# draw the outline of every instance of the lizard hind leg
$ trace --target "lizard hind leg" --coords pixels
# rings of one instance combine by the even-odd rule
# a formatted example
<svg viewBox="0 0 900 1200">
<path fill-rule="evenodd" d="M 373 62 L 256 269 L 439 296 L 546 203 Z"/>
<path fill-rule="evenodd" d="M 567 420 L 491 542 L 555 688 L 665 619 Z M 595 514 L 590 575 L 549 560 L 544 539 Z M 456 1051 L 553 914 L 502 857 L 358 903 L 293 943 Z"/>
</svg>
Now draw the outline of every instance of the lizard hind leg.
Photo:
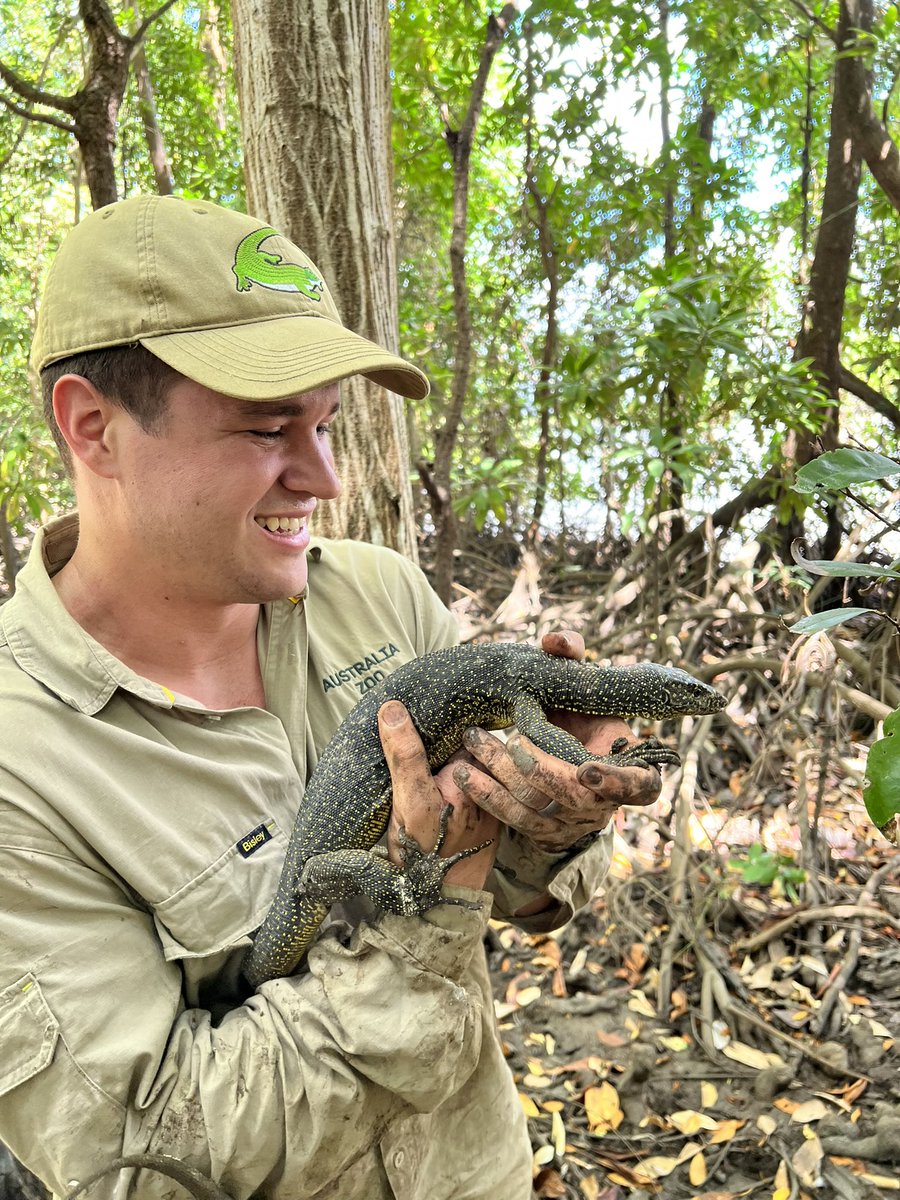
<svg viewBox="0 0 900 1200">
<path fill-rule="evenodd" d="M 344 849 L 311 856 L 304 865 L 296 892 L 303 901 L 331 905 L 341 899 L 356 895 L 365 896 L 381 908 L 399 915 L 420 916 L 439 903 L 453 903 L 475 908 L 469 902 L 443 897 L 442 890 L 444 877 L 453 865 L 485 848 L 490 842 L 444 857 L 440 856 L 453 806 L 447 805 L 442 810 L 439 834 L 435 846 L 427 852 L 401 827 L 400 840 L 404 864 L 402 869 L 372 851 Z"/>
<path fill-rule="evenodd" d="M 438 835 L 434 847 L 429 851 L 424 851 L 401 824 L 399 831 L 399 838 L 404 864 L 402 877 L 419 914 L 423 914 L 440 903 L 453 904 L 474 909 L 480 906 L 462 899 L 443 896 L 442 889 L 444 878 L 454 864 L 476 854 L 492 844 L 493 838 L 445 857 L 440 856 L 454 807 L 447 803 L 441 810 Z"/>
</svg>

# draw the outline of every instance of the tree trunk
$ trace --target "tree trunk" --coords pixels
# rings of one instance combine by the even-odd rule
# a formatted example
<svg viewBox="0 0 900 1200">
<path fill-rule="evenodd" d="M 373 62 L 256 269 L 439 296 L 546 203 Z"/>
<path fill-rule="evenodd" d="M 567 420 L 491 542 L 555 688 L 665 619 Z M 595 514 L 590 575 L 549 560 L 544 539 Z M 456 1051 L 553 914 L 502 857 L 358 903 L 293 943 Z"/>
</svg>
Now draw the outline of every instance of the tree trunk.
<svg viewBox="0 0 900 1200">
<path fill-rule="evenodd" d="M 506 3 L 499 16 L 489 16 L 485 39 L 465 118 L 459 130 L 452 129 L 449 122 L 449 112 L 445 112 L 445 136 L 452 153 L 453 175 L 453 221 L 449 253 L 453 291 L 456 333 L 451 398 L 442 426 L 435 439 L 435 456 L 432 485 L 427 488 L 432 499 L 436 549 L 434 575 L 435 591 L 448 604 L 453 580 L 453 563 L 457 540 L 456 523 L 453 511 L 451 481 L 453 455 L 467 395 L 472 362 L 472 329 L 466 269 L 466 247 L 468 227 L 469 166 L 475 133 L 493 60 L 518 9 L 517 3 Z"/>
<path fill-rule="evenodd" d="M 147 148 L 155 178 L 157 190 L 160 195 L 173 195 L 174 183 L 163 136 L 158 121 L 154 90 L 143 45 L 139 45 L 133 54 L 132 63 L 139 99 L 139 106 Z"/>
<path fill-rule="evenodd" d="M 288 235 L 307 252 L 326 277 L 346 326 L 395 352 L 398 345 L 398 316 L 394 225 L 388 11 L 386 0 L 234 0 L 235 70 L 242 123 L 248 210 Z M 335 455 L 344 490 L 340 498 L 317 513 L 318 528 L 334 536 L 348 536 L 394 547 L 414 559 L 416 547 L 404 409 L 401 398 L 358 376 L 343 383 L 344 404 L 335 434 Z"/>
<path fill-rule="evenodd" d="M 800 467 L 820 453 L 837 448 L 839 435 L 839 397 L 841 385 L 840 349 L 846 289 L 851 265 L 861 178 L 861 150 L 850 120 L 848 94 L 855 60 L 840 52 L 848 49 L 854 35 L 847 5 L 842 3 L 838 30 L 826 171 L 822 208 L 803 317 L 795 351 L 795 359 L 810 358 L 811 366 L 830 402 L 825 412 L 825 422 L 817 436 L 805 431 L 794 431 L 785 446 L 789 466 Z M 828 527 L 821 551 L 823 557 L 831 558 L 839 547 L 842 534 L 836 509 L 828 510 Z M 804 534 L 802 520 L 794 517 L 782 530 L 780 541 L 782 554 L 788 562 L 790 542 Z"/>
</svg>

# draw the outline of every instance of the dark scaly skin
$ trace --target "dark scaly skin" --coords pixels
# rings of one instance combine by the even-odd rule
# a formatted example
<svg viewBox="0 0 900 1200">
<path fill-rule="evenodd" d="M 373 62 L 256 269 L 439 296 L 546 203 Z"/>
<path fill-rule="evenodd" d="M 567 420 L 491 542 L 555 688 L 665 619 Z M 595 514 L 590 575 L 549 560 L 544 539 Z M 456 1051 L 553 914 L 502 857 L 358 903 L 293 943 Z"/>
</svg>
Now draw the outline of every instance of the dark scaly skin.
<svg viewBox="0 0 900 1200">
<path fill-rule="evenodd" d="M 326 747 L 309 782 L 292 834 L 275 899 L 244 963 L 244 974 L 252 986 L 291 973 L 301 960 L 330 907 L 340 899 L 364 894 L 385 910 L 419 916 L 442 900 L 442 877 L 460 856 L 438 857 L 443 835 L 428 854 L 407 838 L 403 871 L 370 852 L 387 829 L 391 804 L 390 776 L 379 739 L 377 713 L 386 700 L 397 699 L 406 706 L 424 744 L 431 769 L 438 770 L 461 745 L 464 729 L 474 725 L 493 730 L 515 726 L 544 751 L 577 766 L 591 760 L 621 767 L 679 763 L 678 753 L 652 738 L 626 746 L 621 738 L 606 756 L 591 755 L 575 737 L 546 720 L 546 710 L 564 710 L 592 716 L 658 719 L 717 712 L 727 703 L 722 695 L 683 671 L 647 663 L 621 668 L 607 668 L 550 655 L 535 647 L 506 642 L 443 649 L 406 664 L 369 692 L 349 714 Z"/>
<path fill-rule="evenodd" d="M 178 1159 L 166 1155 L 145 1153 L 120 1157 L 83 1181 L 67 1195 L 66 1200 L 75 1200 L 106 1176 L 124 1169 L 144 1168 L 158 1172 L 176 1181 L 196 1200 L 232 1200 L 229 1196 L 215 1183 L 201 1172 Z"/>
</svg>

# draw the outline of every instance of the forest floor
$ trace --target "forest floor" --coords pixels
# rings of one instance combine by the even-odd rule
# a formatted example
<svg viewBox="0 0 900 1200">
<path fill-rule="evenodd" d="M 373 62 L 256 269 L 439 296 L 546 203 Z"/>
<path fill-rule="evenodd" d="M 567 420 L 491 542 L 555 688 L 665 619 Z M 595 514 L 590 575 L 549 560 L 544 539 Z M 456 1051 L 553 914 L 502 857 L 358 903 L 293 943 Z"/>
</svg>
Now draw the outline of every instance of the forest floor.
<svg viewBox="0 0 900 1200">
<path fill-rule="evenodd" d="M 660 730 L 681 752 L 683 767 L 666 769 L 662 795 L 652 809 L 620 811 L 612 867 L 602 889 L 569 926 L 550 936 L 527 936 L 509 925 L 492 924 L 489 947 L 500 1033 L 530 1126 L 537 1196 L 585 1200 L 731 1200 L 737 1198 L 872 1200 L 900 1193 L 900 853 L 872 825 L 861 798 L 866 752 L 879 728 L 874 719 L 896 706 L 896 638 L 871 629 L 836 638 L 798 639 L 787 632 L 771 593 L 721 575 L 643 612 L 623 578 L 533 563 L 499 569 L 494 558 L 494 585 L 461 592 L 455 606 L 466 635 L 536 641 L 546 628 L 579 628 L 593 657 L 619 662 L 634 657 L 676 662 L 711 682 L 730 698 L 724 714 Z M 483 585 L 485 559 L 476 566 Z"/>
</svg>

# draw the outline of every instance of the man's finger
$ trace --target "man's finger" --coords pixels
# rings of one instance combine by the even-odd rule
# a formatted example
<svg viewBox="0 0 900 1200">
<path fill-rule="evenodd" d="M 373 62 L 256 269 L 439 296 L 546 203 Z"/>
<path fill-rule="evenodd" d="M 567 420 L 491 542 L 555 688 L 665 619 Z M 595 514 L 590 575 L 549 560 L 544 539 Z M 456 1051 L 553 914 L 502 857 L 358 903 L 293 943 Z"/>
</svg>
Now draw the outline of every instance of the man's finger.
<svg viewBox="0 0 900 1200">
<path fill-rule="evenodd" d="M 560 823 L 551 816 L 543 816 L 541 812 L 519 800 L 505 785 L 469 764 L 459 764 L 453 768 L 453 779 L 462 792 L 480 808 L 498 819 L 501 823 L 539 836 L 556 832 Z"/>
<path fill-rule="evenodd" d="M 382 706 L 378 714 L 379 730 L 382 746 L 392 779 L 393 805 L 398 820 L 405 825 L 412 821 L 421 810 L 423 798 L 434 793 L 434 783 L 422 741 L 406 709 L 399 701 L 390 700 Z M 407 831 L 415 837 L 415 831 L 411 828 Z"/>
<path fill-rule="evenodd" d="M 655 802 L 661 790 L 661 778 L 655 766 L 642 767 L 636 766 L 619 767 L 606 764 L 588 762 L 581 765 L 576 772 L 579 784 L 617 805 L 646 806 Z"/>
<path fill-rule="evenodd" d="M 534 811 L 541 811 L 553 800 L 568 808 L 576 809 L 581 805 L 594 802 L 593 790 L 580 784 L 572 765 L 542 751 L 523 735 L 517 733 L 504 745 L 499 739 L 480 729 L 472 728 L 465 731 L 464 742 L 467 749 L 490 774 L 507 788 L 520 803 Z"/>
<path fill-rule="evenodd" d="M 544 634 L 541 640 L 541 647 L 545 652 L 556 656 L 578 660 L 584 659 L 585 653 L 585 644 L 582 635 L 573 630 L 560 630 Z"/>
</svg>

